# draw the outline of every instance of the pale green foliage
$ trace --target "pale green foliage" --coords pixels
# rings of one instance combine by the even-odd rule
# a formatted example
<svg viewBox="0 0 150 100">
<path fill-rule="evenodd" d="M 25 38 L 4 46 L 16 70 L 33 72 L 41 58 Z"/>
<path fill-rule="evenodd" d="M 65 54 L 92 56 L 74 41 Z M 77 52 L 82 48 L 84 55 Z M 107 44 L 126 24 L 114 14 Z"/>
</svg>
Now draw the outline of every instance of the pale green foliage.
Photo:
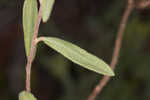
<svg viewBox="0 0 150 100">
<path fill-rule="evenodd" d="M 55 50 L 60 53 L 64 56 L 69 59 L 75 63 L 80 65 L 83 66 L 83 67 L 96 72 L 100 74 L 108 75 L 110 76 L 114 76 L 114 74 L 110 67 L 102 60 L 95 56 L 91 54 L 79 47 L 71 43 L 57 38 L 51 37 L 41 37 L 42 41 Z"/>
<path fill-rule="evenodd" d="M 25 91 L 21 91 L 23 92 L 19 93 L 19 100 L 38 100 L 30 93 Z"/>
<path fill-rule="evenodd" d="M 47 21 L 49 18 L 51 14 L 52 10 L 55 0 L 42 0 L 41 5 L 42 3 L 41 7 L 42 5 L 42 16 L 43 22 L 47 22 Z"/>
<path fill-rule="evenodd" d="M 52 48 L 63 55 L 64 56 L 69 59 L 75 63 L 80 65 L 83 66 L 83 67 L 96 72 L 100 74 L 108 75 L 110 76 L 114 76 L 114 73 L 109 66 L 104 61 L 93 55 L 84 50 L 77 46 L 69 42 L 56 38 L 51 37 L 47 38 L 48 37 L 45 37 L 41 38 L 44 42 L 45 43 Z M 32 40 L 33 38 L 35 23 L 37 18 L 38 12 L 37 5 L 37 1 L 35 0 L 25 0 L 23 11 L 23 20 L 24 36 L 26 52 L 26 55 L 29 56 L 31 45 Z M 41 0 L 42 12 L 42 17 L 44 22 L 46 22 L 48 19 L 51 13 L 53 7 L 54 1 L 55 0 Z"/>
<path fill-rule="evenodd" d="M 30 48 L 31 48 L 31 44 L 33 36 L 35 23 L 37 18 L 38 12 L 37 5 L 37 1 L 35 0 L 25 0 L 23 10 L 23 24 L 24 36 L 25 46 L 27 58 L 29 56 Z"/>
</svg>

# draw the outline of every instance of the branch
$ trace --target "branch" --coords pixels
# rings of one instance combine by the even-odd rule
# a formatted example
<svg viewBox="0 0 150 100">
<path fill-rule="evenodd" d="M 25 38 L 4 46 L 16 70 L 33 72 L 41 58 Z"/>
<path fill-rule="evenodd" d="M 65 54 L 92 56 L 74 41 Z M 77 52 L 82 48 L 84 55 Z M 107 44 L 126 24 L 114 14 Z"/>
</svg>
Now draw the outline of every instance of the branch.
<svg viewBox="0 0 150 100">
<path fill-rule="evenodd" d="M 115 43 L 114 52 L 113 50 L 112 60 L 110 65 L 113 70 L 114 70 L 116 65 L 118 61 L 120 49 L 121 48 L 121 44 L 125 28 L 126 24 L 128 20 L 128 18 L 132 11 L 134 7 L 134 3 L 133 0 L 128 0 L 128 4 L 123 16 L 123 17 L 121 21 L 119 29 L 117 35 Z M 108 76 L 104 76 L 102 80 L 100 82 L 92 92 L 88 98 L 88 100 L 95 100 L 96 96 L 101 93 L 101 92 L 103 88 L 107 83 L 110 79 L 110 77 Z"/>
<path fill-rule="evenodd" d="M 142 1 L 137 4 L 137 8 L 143 9 L 149 6 L 150 6 L 150 0 L 146 1 Z"/>
<path fill-rule="evenodd" d="M 37 38 L 38 33 L 41 20 L 42 16 L 42 12 L 41 7 L 40 7 L 38 15 L 37 20 L 35 24 L 34 31 L 34 33 L 31 46 L 30 52 L 27 63 L 26 68 L 26 91 L 30 92 L 31 90 L 30 84 L 31 76 L 31 70 L 32 60 L 34 59 L 32 59 L 35 53 L 36 40 Z"/>
</svg>

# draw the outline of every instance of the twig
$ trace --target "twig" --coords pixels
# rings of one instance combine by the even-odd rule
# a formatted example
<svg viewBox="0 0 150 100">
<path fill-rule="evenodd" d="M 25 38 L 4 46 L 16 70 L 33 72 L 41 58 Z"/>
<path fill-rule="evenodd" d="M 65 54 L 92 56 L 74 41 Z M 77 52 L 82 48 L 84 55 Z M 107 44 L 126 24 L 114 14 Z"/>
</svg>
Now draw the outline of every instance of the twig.
<svg viewBox="0 0 150 100">
<path fill-rule="evenodd" d="M 35 53 L 36 40 L 38 33 L 41 20 L 42 16 L 42 10 L 41 9 L 43 8 L 40 7 L 38 15 L 37 20 L 35 24 L 34 31 L 34 33 L 31 46 L 30 52 L 27 63 L 26 68 L 26 91 L 30 92 L 31 90 L 30 84 L 31 76 L 31 71 L 32 59 Z"/>
<path fill-rule="evenodd" d="M 121 21 L 119 29 L 117 35 L 115 43 L 114 51 L 112 56 L 112 60 L 110 65 L 113 70 L 114 70 L 117 63 L 118 62 L 119 54 L 121 46 L 122 39 L 124 32 L 126 24 L 128 20 L 128 18 L 132 11 L 135 6 L 134 7 L 134 3 L 133 0 L 128 0 L 128 4 L 123 16 L 122 20 Z M 92 92 L 88 98 L 88 100 L 95 100 L 96 96 L 101 92 L 103 88 L 107 83 L 110 79 L 110 77 L 108 76 L 104 76 L 102 80 L 100 82 Z"/>
<path fill-rule="evenodd" d="M 142 1 L 137 4 L 137 8 L 143 9 L 149 6 L 150 6 L 150 0 L 146 1 L 144 1 L 146 0 Z"/>
</svg>

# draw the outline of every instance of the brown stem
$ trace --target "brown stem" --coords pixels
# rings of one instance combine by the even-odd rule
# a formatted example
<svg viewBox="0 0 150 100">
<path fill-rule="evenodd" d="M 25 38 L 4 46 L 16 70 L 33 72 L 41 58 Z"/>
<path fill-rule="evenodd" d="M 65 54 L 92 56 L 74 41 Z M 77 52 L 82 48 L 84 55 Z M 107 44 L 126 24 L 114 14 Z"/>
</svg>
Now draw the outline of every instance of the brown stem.
<svg viewBox="0 0 150 100">
<path fill-rule="evenodd" d="M 143 9 L 149 6 L 150 6 L 150 0 L 146 1 L 142 1 L 138 3 L 137 4 L 137 8 Z"/>
<path fill-rule="evenodd" d="M 32 59 L 35 53 L 36 40 L 38 33 L 40 24 L 42 17 L 42 12 L 41 7 L 40 7 L 38 15 L 37 20 L 35 24 L 33 37 L 31 47 L 30 52 L 27 63 L 26 68 L 26 91 L 30 92 L 31 90 L 30 84 L 31 76 L 31 71 Z"/>
<path fill-rule="evenodd" d="M 132 11 L 134 7 L 133 0 L 128 0 L 128 4 L 123 16 L 123 17 L 121 21 L 119 29 L 117 35 L 115 43 L 114 52 L 113 50 L 112 60 L 110 65 L 113 70 L 114 70 L 116 65 L 118 61 L 120 49 L 123 35 L 124 33 L 125 27 L 128 20 L 128 18 Z M 92 92 L 88 98 L 88 100 L 95 100 L 96 96 L 101 93 L 101 92 L 103 88 L 107 83 L 110 79 L 110 77 L 108 76 L 104 76 L 102 80 L 100 82 Z"/>
</svg>

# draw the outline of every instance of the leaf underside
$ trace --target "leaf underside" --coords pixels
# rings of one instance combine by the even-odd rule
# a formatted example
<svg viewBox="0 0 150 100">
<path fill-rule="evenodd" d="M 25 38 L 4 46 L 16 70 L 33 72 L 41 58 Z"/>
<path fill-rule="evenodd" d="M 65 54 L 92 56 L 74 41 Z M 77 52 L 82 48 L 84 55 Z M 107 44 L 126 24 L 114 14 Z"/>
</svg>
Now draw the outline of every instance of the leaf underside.
<svg viewBox="0 0 150 100">
<path fill-rule="evenodd" d="M 21 91 L 23 92 L 19 93 L 19 100 L 38 100 L 30 93 L 25 91 Z"/>
<path fill-rule="evenodd" d="M 24 37 L 25 46 L 26 54 L 27 58 L 29 56 L 31 45 L 34 32 L 35 23 L 37 18 L 38 13 L 37 2 L 36 0 L 25 0 L 23 10 L 23 23 Z"/>
<path fill-rule="evenodd" d="M 73 62 L 82 66 L 83 66 L 83 67 L 98 73 L 101 74 L 110 76 L 114 76 L 114 72 L 111 69 L 108 64 L 107 64 L 102 60 L 95 56 L 91 54 L 79 47 L 71 43 L 58 38 L 52 37 L 41 37 L 42 41 L 50 47 L 52 48 L 67 58 Z"/>
<path fill-rule="evenodd" d="M 47 22 L 49 18 L 51 15 L 51 14 L 55 0 L 42 0 L 42 6 L 41 4 L 42 8 L 42 16 L 43 22 Z"/>
</svg>

